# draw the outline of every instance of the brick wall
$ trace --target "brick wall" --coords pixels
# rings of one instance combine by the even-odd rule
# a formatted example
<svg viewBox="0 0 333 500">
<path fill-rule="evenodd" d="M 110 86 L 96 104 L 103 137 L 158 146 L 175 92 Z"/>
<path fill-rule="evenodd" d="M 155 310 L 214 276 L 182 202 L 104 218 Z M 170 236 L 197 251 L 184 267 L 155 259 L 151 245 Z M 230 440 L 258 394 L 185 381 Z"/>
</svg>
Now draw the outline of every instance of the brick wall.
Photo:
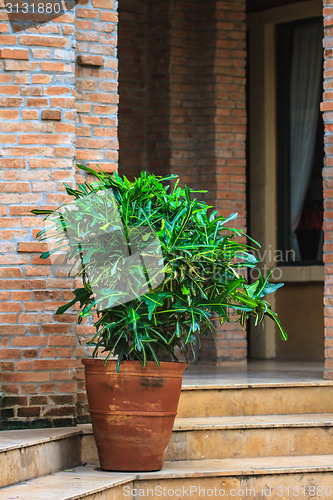
<svg viewBox="0 0 333 500">
<path fill-rule="evenodd" d="M 109 0 L 93 0 L 77 7 L 77 12 L 71 11 L 47 23 L 21 31 L 15 31 L 9 22 L 7 13 L 2 10 L 0 16 L 0 222 L 0 343 L 0 373 L 1 389 L 4 395 L 1 416 L 6 419 L 6 426 L 25 425 L 46 425 L 63 425 L 73 423 L 82 404 L 82 372 L 80 361 L 83 349 L 78 340 L 86 334 L 87 326 L 76 327 L 76 314 L 71 313 L 60 316 L 53 314 L 57 307 L 72 297 L 72 282 L 63 271 L 52 266 L 50 261 L 40 260 L 39 255 L 45 246 L 36 242 L 35 238 L 42 220 L 31 216 L 30 210 L 37 207 L 53 207 L 70 200 L 64 192 L 63 182 L 75 183 L 75 162 L 87 163 L 99 161 L 102 167 L 110 171 L 114 170 L 117 160 L 116 117 L 117 111 L 116 6 Z"/>
<path fill-rule="evenodd" d="M 78 5 L 76 17 L 76 135 L 75 147 L 76 161 L 92 168 L 96 168 L 96 162 L 105 172 L 112 172 L 117 169 L 118 161 L 118 90 L 117 31 L 118 15 L 116 10 L 117 6 L 113 0 L 86 0 L 85 4 Z M 77 422 L 83 422 L 89 419 L 83 371 L 80 366 L 76 371 L 75 375 L 77 382 Z M 79 360 L 87 354 L 85 343 L 96 330 L 87 321 L 75 326 L 79 344 L 76 351 L 75 357 Z M 81 182 L 85 180 L 84 175 L 80 174 L 76 176 L 76 182 Z"/>
<path fill-rule="evenodd" d="M 324 222 L 323 226 L 325 235 L 324 248 L 325 279 L 324 298 L 325 350 L 325 378 L 333 379 L 333 248 L 332 244 L 333 238 L 333 95 L 332 91 L 333 85 L 333 0 L 324 0 L 324 91 L 322 107 L 325 129 L 325 166 L 323 170 L 324 186 Z"/>
<path fill-rule="evenodd" d="M 87 324 L 77 326 L 74 312 L 55 317 L 54 312 L 58 306 L 72 297 L 72 280 L 48 261 L 40 261 L 38 257 L 43 248 L 34 238 L 41 224 L 40 220 L 30 215 L 31 208 L 55 206 L 68 201 L 62 182 L 74 183 L 85 179 L 74 170 L 76 161 L 93 166 L 96 162 L 107 171 L 115 170 L 118 159 L 117 128 L 117 5 L 110 0 L 81 0 L 75 10 L 48 23 L 19 32 L 14 32 L 4 11 L 0 15 L 0 97 L 1 253 L 0 258 L 1 384 L 5 396 L 2 414 L 10 425 L 31 425 L 31 417 L 37 425 L 61 425 L 86 420 L 86 411 L 83 378 L 80 359 L 85 352 L 84 341 L 93 328 Z M 119 51 L 120 65 L 120 173 L 136 174 L 143 168 L 159 174 L 175 172 L 191 186 L 209 189 L 208 201 L 216 205 L 224 215 L 238 210 L 240 226 L 245 227 L 245 1 L 145 1 L 123 0 L 120 7 L 121 18 Z M 211 339 L 204 343 L 202 355 L 220 360 L 242 360 L 246 355 L 245 334 L 232 325 L 218 329 L 217 352 Z"/>
<path fill-rule="evenodd" d="M 147 40 L 149 51 L 147 59 L 148 75 L 148 107 L 147 114 L 148 118 L 147 129 L 147 146 L 149 162 L 149 170 L 160 175 L 168 175 L 170 172 L 170 158 L 171 154 L 169 133 L 170 113 L 170 100 L 169 81 L 170 59 L 170 14 L 171 4 L 170 0 L 149 0 L 148 4 L 147 17 Z"/>
</svg>

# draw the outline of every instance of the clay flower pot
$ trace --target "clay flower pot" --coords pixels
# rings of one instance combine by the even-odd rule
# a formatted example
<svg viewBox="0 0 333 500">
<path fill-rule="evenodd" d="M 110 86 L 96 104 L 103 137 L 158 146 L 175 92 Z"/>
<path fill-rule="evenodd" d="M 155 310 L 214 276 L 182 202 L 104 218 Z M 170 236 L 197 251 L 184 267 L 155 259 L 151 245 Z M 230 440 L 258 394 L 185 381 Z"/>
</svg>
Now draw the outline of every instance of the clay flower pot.
<svg viewBox="0 0 333 500">
<path fill-rule="evenodd" d="M 170 440 L 180 395 L 183 372 L 187 363 L 161 362 L 158 368 L 154 362 L 148 362 L 144 369 L 138 361 L 123 361 L 120 366 L 120 372 L 116 374 L 116 361 L 111 360 L 104 366 L 104 359 L 82 359 L 85 368 L 86 386 L 91 417 L 101 468 L 105 470 L 120 471 L 153 471 L 160 470 L 163 465 L 165 452 Z"/>
</svg>

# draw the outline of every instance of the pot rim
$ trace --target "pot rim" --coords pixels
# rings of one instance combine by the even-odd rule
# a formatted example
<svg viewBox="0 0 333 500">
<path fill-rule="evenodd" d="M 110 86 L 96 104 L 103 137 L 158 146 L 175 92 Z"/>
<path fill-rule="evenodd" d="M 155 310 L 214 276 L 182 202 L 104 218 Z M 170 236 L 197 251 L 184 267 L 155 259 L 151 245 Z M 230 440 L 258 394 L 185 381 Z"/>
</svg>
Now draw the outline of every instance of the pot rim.
<svg viewBox="0 0 333 500">
<path fill-rule="evenodd" d="M 176 372 L 178 373 L 183 371 L 188 367 L 188 363 L 184 362 L 166 361 L 160 361 L 160 366 L 156 365 L 155 361 L 148 361 L 146 367 L 143 368 L 139 360 L 125 360 L 120 363 L 119 375 L 123 372 L 129 373 L 132 372 L 139 373 L 143 375 L 148 375 L 148 372 L 152 373 L 157 376 L 163 372 Z M 105 366 L 103 358 L 84 358 L 80 360 L 84 366 L 86 371 L 90 372 L 93 370 L 114 373 L 116 374 L 116 368 L 117 360 L 108 360 Z"/>
</svg>

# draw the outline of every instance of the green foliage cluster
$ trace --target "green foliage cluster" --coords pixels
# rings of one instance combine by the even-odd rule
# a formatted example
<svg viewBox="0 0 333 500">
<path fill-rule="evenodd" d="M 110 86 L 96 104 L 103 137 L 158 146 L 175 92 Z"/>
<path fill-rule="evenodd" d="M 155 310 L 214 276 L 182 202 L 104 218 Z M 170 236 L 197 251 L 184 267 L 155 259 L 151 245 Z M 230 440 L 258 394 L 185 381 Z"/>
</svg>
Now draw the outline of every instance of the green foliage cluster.
<svg viewBox="0 0 333 500">
<path fill-rule="evenodd" d="M 95 323 L 96 332 L 89 344 L 95 346 L 94 357 L 100 348 L 107 352 L 107 358 L 112 355 L 118 356 L 118 368 L 122 359 L 138 359 L 144 367 L 148 360 L 153 360 L 157 363 L 166 356 L 175 361 L 178 350 L 186 354 L 189 347 L 200 341 L 200 333 L 206 333 L 213 328 L 214 321 L 219 317 L 220 323 L 238 321 L 243 326 L 246 318 L 253 316 L 256 324 L 261 323 L 265 317 L 271 318 L 276 324 L 283 340 L 287 337 L 276 314 L 264 297 L 283 285 L 270 283 L 262 276 L 252 284 L 244 276 L 244 269 L 256 267 L 258 263 L 250 246 L 236 242 L 244 233 L 230 226 L 230 222 L 237 214 L 224 218 L 204 202 L 198 200 L 192 195 L 203 192 L 179 187 L 177 176 L 159 177 L 144 172 L 132 182 L 115 174 L 110 175 L 100 170 L 95 172 L 82 165 L 77 166 L 94 175 L 97 180 L 91 183 L 80 184 L 76 190 L 66 185 L 67 193 L 75 198 L 76 210 L 33 210 L 35 214 L 45 214 L 49 220 L 61 220 L 62 227 L 56 227 L 57 248 L 65 247 L 66 261 L 71 260 L 79 264 L 78 273 L 82 278 L 83 286 L 74 291 L 75 298 L 56 312 L 63 313 L 76 302 L 80 303 L 79 323 L 85 317 L 96 313 L 96 306 L 100 305 Z M 125 293 L 110 286 L 122 263 L 121 255 L 113 255 L 110 239 L 110 224 L 115 223 L 114 207 L 106 206 L 101 195 L 101 206 L 92 213 L 88 202 L 93 193 L 105 192 L 110 189 L 113 193 L 122 224 L 127 235 L 136 228 L 149 227 L 152 233 L 158 236 L 162 251 L 165 277 L 157 287 L 124 303 L 116 303 L 114 295 Z M 103 300 L 99 305 L 93 292 L 91 280 L 101 285 Z M 41 240 L 49 239 L 48 228 L 37 234 Z M 65 243 L 67 231 L 76 236 Z M 50 255 L 50 251 L 42 253 L 41 257 L 46 259 Z M 133 281 L 138 270 L 133 268 Z M 96 223 L 100 234 L 96 237 Z M 90 267 L 90 281 L 86 273 Z M 172 187 L 164 184 L 171 180 Z"/>
</svg>

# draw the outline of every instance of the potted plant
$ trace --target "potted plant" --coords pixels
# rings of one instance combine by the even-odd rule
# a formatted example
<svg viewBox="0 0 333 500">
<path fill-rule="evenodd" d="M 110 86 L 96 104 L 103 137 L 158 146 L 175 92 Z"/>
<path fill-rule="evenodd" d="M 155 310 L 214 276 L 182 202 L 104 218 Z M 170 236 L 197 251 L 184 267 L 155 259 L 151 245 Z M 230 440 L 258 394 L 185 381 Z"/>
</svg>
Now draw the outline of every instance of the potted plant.
<svg viewBox="0 0 333 500">
<path fill-rule="evenodd" d="M 287 338 L 276 314 L 264 297 L 283 285 L 270 283 L 263 277 L 249 284 L 243 271 L 259 264 L 250 247 L 237 241 L 242 232 L 230 226 L 237 213 L 225 219 L 204 202 L 198 201 L 194 195 L 203 192 L 179 187 L 177 176 L 159 177 L 144 172 L 131 183 L 127 178 L 92 170 L 82 165 L 77 166 L 95 176 L 96 181 L 79 185 L 76 190 L 66 185 L 67 193 L 74 197 L 74 201 L 55 210 L 34 210 L 34 214 L 46 214 L 47 226 L 37 235 L 42 240 L 53 241 L 54 246 L 40 256 L 47 259 L 60 249 L 64 254 L 64 263 L 72 262 L 82 280 L 82 287 L 75 289 L 73 300 L 58 309 L 56 314 L 61 314 L 78 301 L 80 307 L 79 320 L 94 314 L 96 332 L 88 344 L 93 347 L 92 359 L 84 359 L 87 392 L 92 421 L 101 467 L 108 470 L 158 470 L 162 467 L 164 454 L 170 439 L 181 388 L 182 375 L 187 363 L 178 362 L 179 354 L 186 356 L 203 333 L 213 328 L 213 321 L 218 317 L 221 323 L 238 320 L 243 327 L 246 319 L 253 316 L 257 325 L 267 316 L 276 323 L 283 339 Z M 164 185 L 170 180 L 172 187 Z"/>
</svg>

